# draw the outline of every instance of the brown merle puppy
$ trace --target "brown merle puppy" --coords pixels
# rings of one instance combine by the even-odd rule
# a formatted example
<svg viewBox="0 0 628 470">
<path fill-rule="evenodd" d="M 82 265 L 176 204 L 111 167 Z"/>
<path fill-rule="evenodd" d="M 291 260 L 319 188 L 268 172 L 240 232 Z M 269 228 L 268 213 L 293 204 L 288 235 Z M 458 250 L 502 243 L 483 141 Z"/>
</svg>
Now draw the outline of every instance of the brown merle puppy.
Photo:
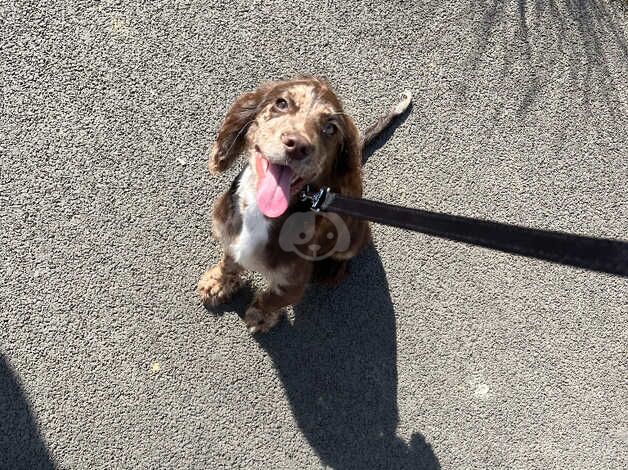
<svg viewBox="0 0 628 470">
<path fill-rule="evenodd" d="M 370 230 L 366 222 L 348 217 L 317 217 L 309 219 L 310 224 L 302 230 L 308 232 L 308 245 L 314 253 L 330 253 L 329 257 L 322 262 L 315 256 L 305 256 L 297 250 L 286 250 L 285 228 L 291 227 L 293 235 L 299 232 L 299 212 L 307 211 L 296 194 L 308 182 L 316 187 L 329 186 L 333 192 L 355 197 L 362 196 L 361 158 L 363 146 L 386 127 L 396 115 L 400 114 L 410 105 L 411 95 L 406 93 L 403 100 L 361 136 L 350 117 L 344 113 L 342 105 L 327 83 L 317 78 L 303 77 L 294 80 L 265 83 L 253 92 L 240 95 L 227 114 L 212 150 L 209 163 L 210 171 L 214 173 L 226 170 L 241 153 L 248 155 L 249 165 L 240 173 L 227 192 L 218 199 L 213 210 L 213 233 L 223 244 L 224 256 L 219 263 L 204 273 L 198 284 L 198 291 L 204 304 L 213 305 L 227 301 L 241 284 L 241 275 L 246 270 L 260 272 L 268 282 L 268 287 L 258 292 L 245 314 L 244 320 L 250 332 L 266 331 L 275 325 L 281 317 L 283 307 L 299 302 L 308 283 L 323 264 L 334 273 L 329 281 L 338 282 L 346 272 L 346 263 L 370 241 Z M 332 234 L 340 228 L 346 236 L 345 243 L 339 243 Z"/>
</svg>

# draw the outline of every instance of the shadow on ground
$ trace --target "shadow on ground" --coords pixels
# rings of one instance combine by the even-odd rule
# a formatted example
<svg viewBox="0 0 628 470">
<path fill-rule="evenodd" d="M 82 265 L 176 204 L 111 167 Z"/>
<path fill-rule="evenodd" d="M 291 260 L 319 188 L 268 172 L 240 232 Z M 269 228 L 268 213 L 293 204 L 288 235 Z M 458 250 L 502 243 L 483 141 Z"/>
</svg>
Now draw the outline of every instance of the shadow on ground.
<svg viewBox="0 0 628 470">
<path fill-rule="evenodd" d="M 54 469 L 55 466 L 41 437 L 27 399 L 19 383 L 18 379 L 4 355 L 0 355 L 0 469 L 21 470 Z"/>
<path fill-rule="evenodd" d="M 395 317 L 384 269 L 376 249 L 372 246 L 351 262 L 351 273 L 348 279 L 336 288 L 312 285 L 299 305 L 294 307 L 295 318 L 293 325 L 286 321 L 266 335 L 257 335 L 256 339 L 272 358 L 281 378 L 295 417 L 301 430 L 324 464 L 337 470 L 360 469 L 439 469 L 440 465 L 430 446 L 420 433 L 414 433 L 407 444 L 395 434 L 398 421 Z M 242 316 L 246 306 L 245 298 L 250 298 L 250 293 L 238 296 L 237 304 L 229 305 Z"/>
<path fill-rule="evenodd" d="M 609 46 L 613 45 L 624 59 L 628 59 L 628 48 L 621 24 L 615 19 L 623 14 L 621 2 L 616 5 L 598 0 L 550 0 L 546 1 L 516 0 L 517 31 L 514 37 L 502 29 L 507 22 L 512 5 L 496 0 L 477 4 L 476 16 L 472 22 L 475 26 L 472 31 L 475 41 L 467 72 L 458 92 L 465 98 L 474 81 L 472 77 L 481 70 L 480 61 L 489 59 L 487 55 L 494 41 L 504 41 L 507 45 L 508 53 L 503 58 L 500 81 L 510 76 L 517 78 L 522 94 L 516 115 L 523 117 L 535 103 L 542 88 L 540 76 L 546 68 L 552 66 L 558 53 L 568 61 L 569 81 L 566 85 L 574 92 L 582 95 L 586 109 L 591 113 L 591 100 L 602 99 L 608 106 L 608 111 L 615 115 L 616 103 L 621 103 L 622 90 L 612 78 L 609 59 Z M 522 64 L 522 73 L 518 71 L 517 64 Z"/>
<path fill-rule="evenodd" d="M 335 469 L 439 469 L 438 461 L 429 445 L 419 433 L 414 434 L 408 446 L 395 434 L 398 422 L 395 317 L 384 270 L 378 253 L 371 247 L 351 263 L 351 278 L 334 290 L 314 285 L 300 304 L 295 307 L 295 320 L 293 326 L 286 322 L 269 334 L 257 337 L 259 342 L 272 358 L 279 372 L 299 426 L 324 463 Z"/>
<path fill-rule="evenodd" d="M 372 245 L 350 263 L 350 277 L 335 289 L 312 284 L 300 303 L 294 307 L 294 323 L 284 322 L 267 334 L 255 338 L 274 361 L 300 429 L 323 462 L 336 470 L 365 469 L 438 470 L 440 465 L 431 447 L 417 431 L 407 444 L 395 434 L 398 422 L 397 393 L 397 370 L 395 317 L 385 272 L 379 255 Z M 387 141 L 410 114 L 410 108 L 400 116 L 364 150 L 363 163 Z M 248 284 L 232 303 L 212 310 L 216 315 L 235 310 L 242 318 L 253 293 Z"/>
</svg>

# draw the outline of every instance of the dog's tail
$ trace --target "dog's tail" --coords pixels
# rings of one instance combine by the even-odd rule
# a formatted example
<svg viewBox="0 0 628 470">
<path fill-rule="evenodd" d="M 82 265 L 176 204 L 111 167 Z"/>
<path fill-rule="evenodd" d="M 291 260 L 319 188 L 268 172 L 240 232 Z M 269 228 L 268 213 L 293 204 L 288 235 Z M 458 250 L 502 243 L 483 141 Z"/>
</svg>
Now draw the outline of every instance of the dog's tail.
<svg viewBox="0 0 628 470">
<path fill-rule="evenodd" d="M 367 128 L 361 135 L 361 142 L 362 148 L 367 145 L 385 129 L 389 126 L 393 119 L 406 111 L 410 105 L 412 100 L 412 94 L 408 89 L 402 93 L 400 101 L 385 114 L 379 117 L 377 121 Z"/>
</svg>

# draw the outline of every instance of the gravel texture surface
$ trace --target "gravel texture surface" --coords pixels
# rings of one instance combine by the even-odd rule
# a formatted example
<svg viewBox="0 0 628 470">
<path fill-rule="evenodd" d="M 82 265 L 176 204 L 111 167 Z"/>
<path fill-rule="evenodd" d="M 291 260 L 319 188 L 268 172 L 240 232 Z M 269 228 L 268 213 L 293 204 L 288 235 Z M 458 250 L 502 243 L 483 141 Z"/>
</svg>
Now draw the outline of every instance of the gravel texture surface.
<svg viewBox="0 0 628 470">
<path fill-rule="evenodd" d="M 596 236 L 628 239 L 628 18 L 627 2 L 598 0 L 377 2 L 371 1 L 72 1 L 0 0 L 0 452 L 1 469 L 197 468 L 202 469 L 623 469 L 628 467 L 628 280 L 494 252 L 382 226 L 374 227 L 374 245 L 353 262 L 349 279 L 335 290 L 314 286 L 280 327 L 264 337 L 250 337 L 237 314 L 245 304 L 246 294 L 217 314 L 200 306 L 194 287 L 204 269 L 219 259 L 220 251 L 210 236 L 209 207 L 239 169 L 215 178 L 207 173 L 207 152 L 231 100 L 266 79 L 285 78 L 304 72 L 328 77 L 361 128 L 409 88 L 416 98 L 411 112 L 377 142 L 365 166 L 366 197 L 443 212 Z"/>
</svg>

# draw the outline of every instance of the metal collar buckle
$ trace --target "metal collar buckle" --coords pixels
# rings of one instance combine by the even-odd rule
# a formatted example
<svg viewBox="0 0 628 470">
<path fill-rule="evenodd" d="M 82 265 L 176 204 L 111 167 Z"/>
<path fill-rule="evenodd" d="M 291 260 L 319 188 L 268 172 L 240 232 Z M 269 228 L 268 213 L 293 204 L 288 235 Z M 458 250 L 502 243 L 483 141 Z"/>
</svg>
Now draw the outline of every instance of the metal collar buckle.
<svg viewBox="0 0 628 470">
<path fill-rule="evenodd" d="M 322 208 L 325 202 L 327 194 L 330 188 L 326 187 L 321 188 L 320 190 L 316 191 L 308 184 L 301 190 L 299 194 L 300 200 L 304 202 L 308 200 L 311 204 L 310 209 L 319 212 Z"/>
</svg>

